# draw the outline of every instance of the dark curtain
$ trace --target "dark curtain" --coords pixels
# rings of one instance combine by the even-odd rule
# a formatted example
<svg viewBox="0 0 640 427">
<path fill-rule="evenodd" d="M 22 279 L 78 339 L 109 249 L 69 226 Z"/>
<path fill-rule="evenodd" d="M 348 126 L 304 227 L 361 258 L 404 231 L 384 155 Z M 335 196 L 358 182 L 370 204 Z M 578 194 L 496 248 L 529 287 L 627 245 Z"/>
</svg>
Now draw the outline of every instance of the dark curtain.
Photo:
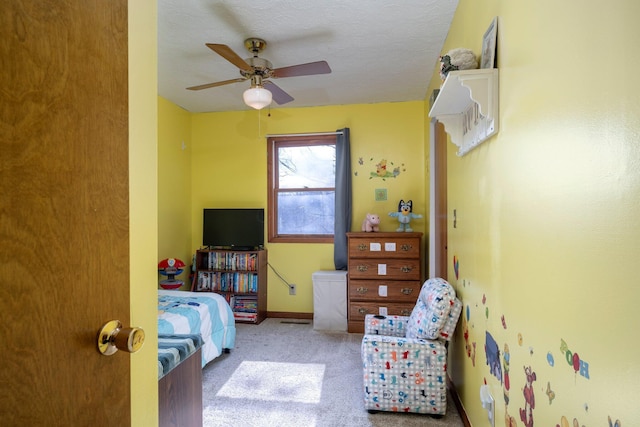
<svg viewBox="0 0 640 427">
<path fill-rule="evenodd" d="M 348 253 L 346 232 L 350 231 L 352 211 L 351 161 L 350 158 L 350 143 L 349 128 L 337 130 L 336 151 L 335 215 L 334 246 L 334 262 L 336 270 L 346 270 Z"/>
</svg>

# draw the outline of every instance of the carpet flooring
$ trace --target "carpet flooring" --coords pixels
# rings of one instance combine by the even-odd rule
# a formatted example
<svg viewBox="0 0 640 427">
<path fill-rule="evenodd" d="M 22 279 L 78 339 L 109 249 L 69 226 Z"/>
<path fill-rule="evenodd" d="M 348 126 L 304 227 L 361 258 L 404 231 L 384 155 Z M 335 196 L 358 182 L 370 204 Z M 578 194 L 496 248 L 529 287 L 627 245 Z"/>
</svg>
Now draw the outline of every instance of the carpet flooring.
<svg viewBox="0 0 640 427">
<path fill-rule="evenodd" d="M 382 412 L 370 415 L 364 408 L 360 346 L 362 335 L 343 332 L 326 332 L 313 330 L 312 321 L 269 318 L 259 325 L 237 324 L 236 348 L 211 362 L 203 370 L 203 411 L 204 427 L 394 427 L 457 427 L 464 426 L 454 404 L 449 397 L 446 416 L 438 418 L 426 415 Z"/>
</svg>

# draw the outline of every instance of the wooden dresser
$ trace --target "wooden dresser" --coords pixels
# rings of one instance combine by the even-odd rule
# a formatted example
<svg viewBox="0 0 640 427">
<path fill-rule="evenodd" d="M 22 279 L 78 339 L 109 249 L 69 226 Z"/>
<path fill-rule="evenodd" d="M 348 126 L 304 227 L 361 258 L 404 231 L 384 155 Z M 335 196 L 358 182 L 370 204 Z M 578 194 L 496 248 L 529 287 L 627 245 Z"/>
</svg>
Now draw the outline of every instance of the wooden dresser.
<svg viewBox="0 0 640 427">
<path fill-rule="evenodd" d="M 366 314 L 397 315 L 410 315 L 418 297 L 422 282 L 421 232 L 348 232 L 348 332 L 362 333 L 364 329 L 364 319 Z"/>
</svg>

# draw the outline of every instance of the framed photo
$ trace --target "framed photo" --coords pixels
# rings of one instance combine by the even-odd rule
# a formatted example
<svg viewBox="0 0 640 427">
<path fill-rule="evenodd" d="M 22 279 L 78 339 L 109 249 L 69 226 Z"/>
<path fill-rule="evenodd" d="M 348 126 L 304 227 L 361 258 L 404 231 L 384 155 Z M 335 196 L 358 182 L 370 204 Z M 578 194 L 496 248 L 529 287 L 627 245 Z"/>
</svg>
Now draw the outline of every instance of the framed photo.
<svg viewBox="0 0 640 427">
<path fill-rule="evenodd" d="M 485 33 L 483 39 L 481 60 L 481 64 L 480 68 L 484 69 L 489 68 L 494 68 L 495 64 L 496 55 L 497 33 L 497 26 L 498 22 L 496 16 L 492 21 L 489 27 Z"/>
</svg>

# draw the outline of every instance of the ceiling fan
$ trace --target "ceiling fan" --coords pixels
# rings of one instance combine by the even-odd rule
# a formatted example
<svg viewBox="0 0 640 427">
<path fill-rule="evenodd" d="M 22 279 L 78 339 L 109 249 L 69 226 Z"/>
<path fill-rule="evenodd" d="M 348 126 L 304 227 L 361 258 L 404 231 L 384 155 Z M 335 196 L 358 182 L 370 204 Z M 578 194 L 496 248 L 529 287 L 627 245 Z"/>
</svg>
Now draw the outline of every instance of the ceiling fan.
<svg viewBox="0 0 640 427">
<path fill-rule="evenodd" d="M 207 43 L 206 46 L 239 68 L 240 73 L 242 77 L 190 87 L 187 90 L 201 90 L 251 79 L 251 87 L 244 92 L 243 97 L 246 104 L 256 109 L 260 109 L 270 104 L 272 99 L 280 105 L 293 101 L 292 97 L 269 79 L 332 73 L 327 61 L 319 61 L 274 69 L 269 61 L 257 55 L 265 48 L 267 43 L 261 38 L 247 38 L 244 43 L 248 51 L 254 55 L 250 58 L 243 59 L 232 50 L 228 45 Z"/>
</svg>

